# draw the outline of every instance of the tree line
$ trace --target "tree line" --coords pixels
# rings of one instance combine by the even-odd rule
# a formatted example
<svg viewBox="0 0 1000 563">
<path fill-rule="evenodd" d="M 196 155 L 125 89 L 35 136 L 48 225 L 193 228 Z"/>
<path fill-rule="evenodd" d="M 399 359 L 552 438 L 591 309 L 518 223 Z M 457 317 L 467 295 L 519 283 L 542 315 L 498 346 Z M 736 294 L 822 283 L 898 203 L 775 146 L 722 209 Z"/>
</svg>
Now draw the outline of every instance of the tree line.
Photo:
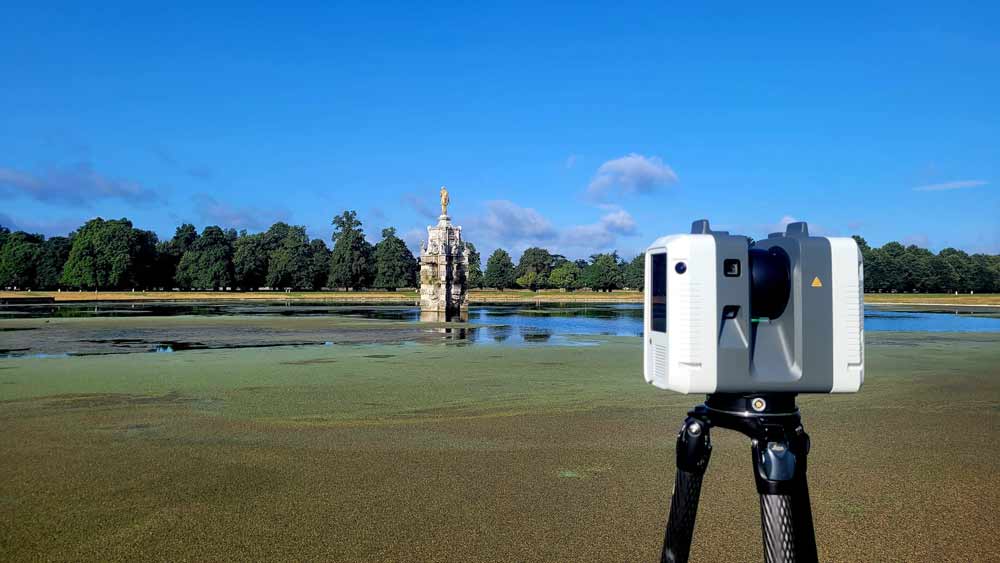
<svg viewBox="0 0 1000 563">
<path fill-rule="evenodd" d="M 1000 255 L 972 254 L 951 247 L 943 249 L 936 254 L 927 249 L 912 245 L 906 246 L 894 241 L 877 248 L 870 247 L 863 237 L 854 236 L 864 259 L 864 287 L 866 292 L 949 293 L 953 292 L 1000 293 Z"/>
<path fill-rule="evenodd" d="M 355 211 L 345 211 L 333 219 L 332 250 L 322 239 L 309 239 L 304 227 L 278 222 L 260 234 L 208 225 L 199 233 L 192 224 L 181 224 L 169 240 L 160 241 L 154 232 L 135 228 L 129 219 L 108 220 L 92 219 L 66 237 L 49 237 L 0 227 L 0 288 L 116 290 L 124 289 L 241 290 L 273 289 L 318 290 L 326 288 L 391 290 L 418 286 L 419 263 L 393 228 L 382 229 L 380 242 L 370 244 Z M 489 257 L 483 270 L 479 253 L 472 243 L 466 243 L 470 261 L 466 279 L 470 288 L 591 290 L 644 289 L 644 258 L 641 254 L 627 261 L 615 252 L 594 254 L 587 260 L 572 260 L 539 247 L 526 248 L 516 265 L 507 251 L 498 247 Z M 927 249 L 891 242 L 875 249 L 856 236 L 865 264 L 865 292 L 1000 292 L 1000 255 L 970 254 L 950 247 L 935 254 Z"/>
<path fill-rule="evenodd" d="M 935 253 L 915 245 L 905 246 L 898 242 L 889 242 L 879 248 L 872 248 L 862 237 L 854 236 L 864 260 L 864 288 L 866 292 L 948 293 L 953 292 L 1000 293 L 1000 255 L 971 254 L 949 247 Z M 616 252 L 592 255 L 590 260 L 572 261 L 541 248 L 528 248 L 515 268 L 507 251 L 499 249 L 489 258 L 482 285 L 502 289 L 518 287 L 532 290 L 557 288 L 570 291 L 583 288 L 599 291 L 618 289 L 642 290 L 644 283 L 644 256 L 640 254 L 630 260 L 621 259 Z"/>
<path fill-rule="evenodd" d="M 128 219 L 108 220 L 97 218 L 89 221 L 66 237 L 45 237 L 0 227 L 0 288 L 116 290 L 127 289 L 170 290 L 278 289 L 317 290 L 328 287 L 351 289 L 374 288 L 386 290 L 415 286 L 418 273 L 417 260 L 392 228 L 383 229 L 381 241 L 373 245 L 366 240 L 361 224 L 354 211 L 346 211 L 333 219 L 334 230 L 332 251 L 322 239 L 309 239 L 304 227 L 278 222 L 265 231 L 256 234 L 208 225 L 199 233 L 191 223 L 178 226 L 172 239 L 160 241 L 155 233 L 137 228 Z"/>
<path fill-rule="evenodd" d="M 487 260 L 486 269 L 477 285 L 470 274 L 470 286 L 475 287 L 486 287 L 499 289 L 520 288 L 533 290 L 546 289 L 560 289 L 571 291 L 587 288 L 596 291 L 611 291 L 617 289 L 644 289 L 644 256 L 639 255 L 630 260 L 624 260 L 615 252 L 595 254 L 588 260 L 579 259 L 574 261 L 558 254 L 553 254 L 543 248 L 534 247 L 524 250 L 516 267 L 507 251 L 498 248 Z M 475 267 L 479 268 L 477 255 Z"/>
</svg>

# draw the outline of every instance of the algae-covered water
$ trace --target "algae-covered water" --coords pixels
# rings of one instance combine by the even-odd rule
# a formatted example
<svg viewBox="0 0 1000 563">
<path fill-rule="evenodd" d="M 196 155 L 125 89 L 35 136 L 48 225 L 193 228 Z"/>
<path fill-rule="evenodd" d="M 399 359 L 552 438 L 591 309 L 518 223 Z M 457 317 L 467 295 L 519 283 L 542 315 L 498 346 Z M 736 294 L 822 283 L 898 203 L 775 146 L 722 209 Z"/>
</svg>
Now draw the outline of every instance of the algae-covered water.
<svg viewBox="0 0 1000 563">
<path fill-rule="evenodd" d="M 641 380 L 641 340 L 632 336 L 554 334 L 547 343 L 527 340 L 515 347 L 468 340 L 469 325 L 429 325 L 360 313 L 352 315 L 182 315 L 9 319 L 0 321 L 0 342 L 26 343 L 32 354 L 73 350 L 78 356 L 0 358 L 0 560 L 652 561 L 657 559 L 674 475 L 674 437 L 687 409 L 702 399 L 655 390 Z M 821 561 L 997 560 L 1000 550 L 996 506 L 1000 506 L 1000 332 L 868 332 L 866 386 L 856 395 L 804 397 L 799 401 L 813 442 L 808 472 Z M 757 501 L 745 437 L 718 430 L 699 512 L 692 561 L 762 561 Z M 165 340 L 179 345 L 173 353 L 105 353 L 142 351 Z M 475 330 L 510 326 L 490 321 Z"/>
</svg>

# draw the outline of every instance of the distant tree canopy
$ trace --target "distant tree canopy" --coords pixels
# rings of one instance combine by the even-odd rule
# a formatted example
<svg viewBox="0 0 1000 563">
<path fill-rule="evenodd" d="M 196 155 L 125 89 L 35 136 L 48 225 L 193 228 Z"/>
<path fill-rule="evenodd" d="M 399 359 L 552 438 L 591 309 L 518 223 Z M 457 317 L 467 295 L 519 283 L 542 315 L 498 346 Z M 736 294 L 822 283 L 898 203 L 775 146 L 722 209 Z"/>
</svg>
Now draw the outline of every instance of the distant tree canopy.
<svg viewBox="0 0 1000 563">
<path fill-rule="evenodd" d="M 548 250 L 537 247 L 530 247 L 523 252 L 515 272 L 516 280 L 519 286 L 533 290 L 549 287 L 549 277 L 554 266 L 554 258 Z"/>
<path fill-rule="evenodd" d="M 70 236 L 71 244 L 68 256 L 59 282 L 66 287 L 86 289 L 120 289 L 152 286 L 156 269 L 156 251 L 157 237 L 153 232 L 135 229 L 129 219 L 107 220 L 97 218 L 87 222 Z"/>
<path fill-rule="evenodd" d="M 207 226 L 182 256 L 178 265 L 175 282 L 183 289 L 216 290 L 225 289 L 234 284 L 232 239 L 219 226 Z"/>
<path fill-rule="evenodd" d="M 199 234 L 194 225 L 182 223 L 169 240 L 159 241 L 155 233 L 137 228 L 127 219 L 108 220 L 97 218 L 89 221 L 66 237 L 49 237 L 0 227 L 0 288 L 116 290 L 121 289 L 145 289 L 254 290 L 262 288 L 298 290 L 332 288 L 391 290 L 418 285 L 419 263 L 393 228 L 382 229 L 382 240 L 373 247 L 366 239 L 356 212 L 347 210 L 334 218 L 333 250 L 320 239 L 309 240 L 305 227 L 279 222 L 260 233 L 239 232 L 210 225 Z M 470 287 L 546 289 L 609 291 L 624 288 L 642 291 L 644 284 L 644 255 L 625 261 L 612 251 L 573 261 L 540 247 L 526 248 L 515 266 L 508 251 L 498 248 L 491 254 L 483 271 L 480 255 L 474 244 L 465 242 L 469 256 L 468 283 Z M 861 237 L 855 236 L 865 263 L 865 292 L 1000 292 L 1000 255 L 970 254 L 952 247 L 935 253 L 917 246 L 891 242 L 874 249 Z"/>
<path fill-rule="evenodd" d="M 619 289 L 623 287 L 623 281 L 622 264 L 619 263 L 619 259 L 616 252 L 592 255 L 590 264 L 584 272 L 584 285 L 595 291 L 611 291 L 615 289 Z"/>
<path fill-rule="evenodd" d="M 553 269 L 549 277 L 550 284 L 554 287 L 563 289 L 567 291 L 573 291 L 582 287 L 583 270 L 574 262 L 566 261 L 560 265 Z"/>
<path fill-rule="evenodd" d="M 641 291 L 644 289 L 644 272 L 645 254 L 640 254 L 636 256 L 625 266 L 623 274 L 623 283 L 626 288 Z"/>
<path fill-rule="evenodd" d="M 43 253 L 44 243 L 44 237 L 18 231 L 13 233 L 4 233 L 4 243 L 0 251 L 0 283 L 5 286 L 21 288 L 37 288 L 37 275 Z"/>
<path fill-rule="evenodd" d="M 332 224 L 336 227 L 333 237 L 334 245 L 331 256 L 329 272 L 329 285 L 333 287 L 341 287 L 349 289 L 357 289 L 369 287 L 374 277 L 374 265 L 371 259 L 373 251 L 372 245 L 366 241 L 360 222 L 355 211 L 344 211 L 341 215 L 334 217 Z"/>
<path fill-rule="evenodd" d="M 971 254 L 952 248 L 946 248 L 935 254 L 928 250 L 913 245 L 905 246 L 897 242 L 890 242 L 879 248 L 871 248 L 863 237 L 855 236 L 864 260 L 864 286 L 866 292 L 974 292 L 981 293 L 1000 292 L 1000 255 Z"/>
<path fill-rule="evenodd" d="M 248 234 L 243 230 L 234 243 L 233 260 L 234 279 L 236 286 L 246 290 L 253 290 L 264 286 L 268 273 L 268 266 L 269 252 L 265 242 L 264 233 Z"/>
<path fill-rule="evenodd" d="M 481 256 L 474 244 L 470 242 L 465 242 L 467 249 L 469 260 L 467 283 L 469 288 L 483 288 L 483 273 L 481 267 Z"/>
<path fill-rule="evenodd" d="M 315 290 L 319 290 L 326 286 L 331 256 L 331 252 L 322 239 L 313 239 L 310 243 L 309 266 L 309 288 Z"/>
<path fill-rule="evenodd" d="M 515 269 L 509 254 L 502 249 L 497 248 L 493 253 L 488 260 L 483 282 L 485 287 L 492 287 L 502 291 L 506 289 L 514 287 L 515 279 Z"/>
<path fill-rule="evenodd" d="M 278 222 L 264 233 L 264 247 L 266 251 L 267 272 L 265 278 L 265 285 L 273 289 L 294 288 L 311 288 L 313 284 L 311 267 L 312 263 L 310 240 L 303 226 L 292 226 Z"/>
<path fill-rule="evenodd" d="M 375 271 L 374 284 L 375 288 L 393 291 L 402 287 L 416 287 L 418 270 L 418 264 L 416 259 L 403 241 L 395 235 L 395 228 L 387 228 L 382 230 L 382 240 L 374 246 L 374 252 Z"/>
</svg>

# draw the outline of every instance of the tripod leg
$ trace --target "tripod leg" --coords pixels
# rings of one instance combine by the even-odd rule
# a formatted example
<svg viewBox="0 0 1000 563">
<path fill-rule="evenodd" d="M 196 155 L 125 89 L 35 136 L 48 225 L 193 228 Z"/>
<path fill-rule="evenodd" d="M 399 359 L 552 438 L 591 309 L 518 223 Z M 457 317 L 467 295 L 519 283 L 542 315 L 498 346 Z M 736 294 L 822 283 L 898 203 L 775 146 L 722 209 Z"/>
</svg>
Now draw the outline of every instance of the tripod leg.
<svg viewBox="0 0 1000 563">
<path fill-rule="evenodd" d="M 711 445 L 708 422 L 689 416 L 677 436 L 676 457 L 677 470 L 661 558 L 661 563 L 682 563 L 688 560 L 703 478 L 711 453 Z"/>
<path fill-rule="evenodd" d="M 809 438 L 799 425 L 793 435 L 774 441 L 764 440 L 754 440 L 753 447 L 755 478 L 760 499 L 761 518 L 765 557 L 766 563 L 813 563 L 817 561 L 817 552 L 806 475 L 806 462 L 809 446 Z"/>
</svg>

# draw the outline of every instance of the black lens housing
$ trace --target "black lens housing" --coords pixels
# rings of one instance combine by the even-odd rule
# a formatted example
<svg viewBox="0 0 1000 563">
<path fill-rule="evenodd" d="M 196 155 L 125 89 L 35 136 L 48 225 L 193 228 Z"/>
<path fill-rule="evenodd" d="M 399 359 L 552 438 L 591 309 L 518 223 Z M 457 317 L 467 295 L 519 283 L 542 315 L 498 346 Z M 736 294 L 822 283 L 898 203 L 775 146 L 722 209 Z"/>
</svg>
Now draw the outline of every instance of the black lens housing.
<svg viewBox="0 0 1000 563">
<path fill-rule="evenodd" d="M 778 247 L 772 247 L 768 249 L 749 248 L 749 265 L 751 290 L 750 301 L 752 318 L 758 318 L 777 319 L 784 312 L 789 300 L 791 288 L 791 280 L 790 261 L 786 252 Z"/>
</svg>

